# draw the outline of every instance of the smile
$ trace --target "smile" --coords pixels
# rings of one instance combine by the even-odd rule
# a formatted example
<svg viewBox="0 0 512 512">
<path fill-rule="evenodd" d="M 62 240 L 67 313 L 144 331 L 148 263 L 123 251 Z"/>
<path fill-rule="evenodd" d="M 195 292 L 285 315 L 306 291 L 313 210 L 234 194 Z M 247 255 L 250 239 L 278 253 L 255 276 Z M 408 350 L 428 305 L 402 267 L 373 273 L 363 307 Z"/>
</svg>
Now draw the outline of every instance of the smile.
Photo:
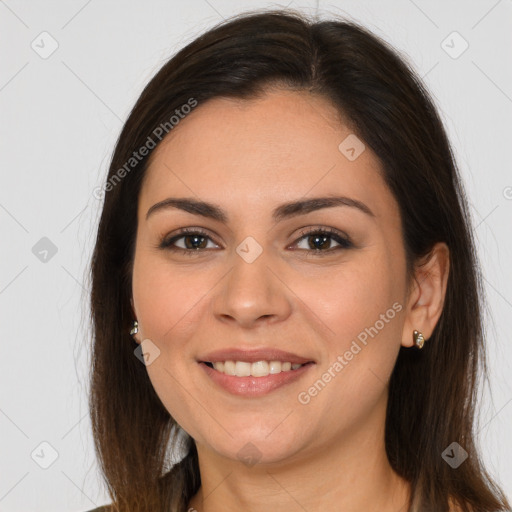
<svg viewBox="0 0 512 512">
<path fill-rule="evenodd" d="M 231 394 L 251 398 L 263 396 L 292 383 L 302 378 L 316 363 L 308 362 L 303 364 L 277 361 L 256 361 L 252 363 L 241 361 L 228 360 L 221 362 L 200 362 L 199 364 L 213 385 Z"/>
</svg>

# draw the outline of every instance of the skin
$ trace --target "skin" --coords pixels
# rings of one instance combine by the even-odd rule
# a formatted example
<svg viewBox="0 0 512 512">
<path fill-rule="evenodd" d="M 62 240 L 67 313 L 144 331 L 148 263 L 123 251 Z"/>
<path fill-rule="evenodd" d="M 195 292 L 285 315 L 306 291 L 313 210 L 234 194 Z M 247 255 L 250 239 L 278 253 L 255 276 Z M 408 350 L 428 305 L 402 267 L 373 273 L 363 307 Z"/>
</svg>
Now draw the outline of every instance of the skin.
<svg viewBox="0 0 512 512">
<path fill-rule="evenodd" d="M 198 451 L 202 486 L 189 505 L 199 512 L 320 510 L 328 512 L 376 510 L 398 512 L 407 502 L 410 486 L 392 470 L 383 447 L 388 383 L 400 346 L 412 347 L 414 328 L 428 340 L 441 314 L 448 273 L 448 247 L 438 243 L 425 265 L 416 269 L 415 279 L 408 280 L 398 205 L 382 179 L 380 162 L 368 146 L 355 161 L 349 161 L 337 147 L 352 131 L 326 99 L 306 92 L 271 90 L 256 100 L 215 99 L 197 106 L 166 138 L 153 154 L 139 197 L 137 238 L 133 272 L 133 312 L 139 323 L 138 343 L 149 338 L 161 354 L 146 368 L 154 388 L 171 415 L 195 439 Z M 195 359 L 208 351 L 235 346 L 247 348 L 274 347 L 308 357 L 316 362 L 301 379 L 259 398 L 237 397 L 214 385 Z M 324 374 L 365 328 L 371 326 L 397 302 L 403 307 L 307 405 L 296 399 Z M 322 209 L 276 223 L 271 218 L 271 210 L 285 202 L 339 194 L 362 201 L 373 211 L 374 217 L 345 205 Z M 172 208 L 157 211 L 145 219 L 151 205 L 170 197 L 191 197 L 220 205 L 230 217 L 227 224 Z M 209 233 L 201 250 L 190 256 L 157 247 L 182 227 L 201 227 Z M 301 237 L 301 228 L 332 228 L 350 236 L 355 247 L 333 250 L 340 245 L 332 237 L 321 250 L 329 255 L 305 254 L 315 248 L 313 237 Z M 254 238 L 264 251 L 253 263 L 247 263 L 235 250 L 248 235 Z M 247 466 L 237 455 L 249 442 L 257 447 L 259 461 Z M 183 248 L 187 239 L 181 238 L 174 243 Z"/>
</svg>

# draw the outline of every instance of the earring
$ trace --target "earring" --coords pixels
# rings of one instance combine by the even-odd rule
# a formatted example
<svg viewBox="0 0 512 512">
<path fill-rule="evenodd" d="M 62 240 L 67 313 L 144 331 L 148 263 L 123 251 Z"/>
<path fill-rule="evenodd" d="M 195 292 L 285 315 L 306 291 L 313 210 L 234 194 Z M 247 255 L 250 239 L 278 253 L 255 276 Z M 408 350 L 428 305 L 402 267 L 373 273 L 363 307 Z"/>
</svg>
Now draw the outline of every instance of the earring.
<svg viewBox="0 0 512 512">
<path fill-rule="evenodd" d="M 416 330 L 413 331 L 413 336 L 414 344 L 418 349 L 422 349 L 424 345 L 425 341 L 424 337 L 422 333 Z"/>
<path fill-rule="evenodd" d="M 131 330 L 130 331 L 130 335 L 134 336 L 133 335 L 138 333 L 138 322 L 135 320 L 133 324 L 133 326 Z"/>
</svg>

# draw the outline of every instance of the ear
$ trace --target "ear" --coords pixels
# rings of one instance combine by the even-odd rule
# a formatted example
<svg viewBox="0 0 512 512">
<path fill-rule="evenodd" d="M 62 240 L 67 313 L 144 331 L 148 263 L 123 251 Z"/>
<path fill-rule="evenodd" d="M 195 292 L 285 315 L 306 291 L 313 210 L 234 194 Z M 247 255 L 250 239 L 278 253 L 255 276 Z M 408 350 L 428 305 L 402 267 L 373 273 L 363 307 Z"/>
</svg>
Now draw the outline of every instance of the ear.
<svg viewBox="0 0 512 512">
<path fill-rule="evenodd" d="M 135 310 L 133 299 L 133 298 L 134 297 L 130 298 L 130 302 L 134 320 L 138 318 L 137 317 Z M 131 335 L 136 343 L 140 344 L 140 342 L 136 334 Z M 139 328 L 139 334 L 140 332 L 140 326 Z"/>
<path fill-rule="evenodd" d="M 443 309 L 450 266 L 449 248 L 444 242 L 438 242 L 427 256 L 415 264 L 414 278 L 411 283 L 408 296 L 405 319 L 402 335 L 402 345 L 406 347 L 413 346 L 413 330 L 421 331 L 426 341 L 430 338 L 438 321 Z"/>
</svg>

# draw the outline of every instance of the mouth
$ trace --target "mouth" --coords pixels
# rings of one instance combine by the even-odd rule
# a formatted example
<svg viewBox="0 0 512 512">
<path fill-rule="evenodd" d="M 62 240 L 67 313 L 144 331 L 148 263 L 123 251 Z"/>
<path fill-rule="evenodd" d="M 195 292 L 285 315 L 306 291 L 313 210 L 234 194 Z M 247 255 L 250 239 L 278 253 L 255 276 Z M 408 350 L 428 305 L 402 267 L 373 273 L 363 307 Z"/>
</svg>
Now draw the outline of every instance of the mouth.
<svg viewBox="0 0 512 512">
<path fill-rule="evenodd" d="M 316 365 L 316 361 L 295 354 L 274 349 L 249 350 L 233 349 L 228 349 L 210 353 L 200 357 L 197 361 L 211 384 L 216 388 L 224 392 L 246 398 L 257 398 L 286 387 L 299 380 L 310 371 L 312 367 Z"/>
<path fill-rule="evenodd" d="M 301 378 L 316 364 L 315 360 L 292 353 L 269 347 L 256 348 L 232 347 L 200 355 L 196 360 L 213 386 L 234 395 L 252 398 L 262 396 L 280 388 L 288 386 Z"/>
</svg>

